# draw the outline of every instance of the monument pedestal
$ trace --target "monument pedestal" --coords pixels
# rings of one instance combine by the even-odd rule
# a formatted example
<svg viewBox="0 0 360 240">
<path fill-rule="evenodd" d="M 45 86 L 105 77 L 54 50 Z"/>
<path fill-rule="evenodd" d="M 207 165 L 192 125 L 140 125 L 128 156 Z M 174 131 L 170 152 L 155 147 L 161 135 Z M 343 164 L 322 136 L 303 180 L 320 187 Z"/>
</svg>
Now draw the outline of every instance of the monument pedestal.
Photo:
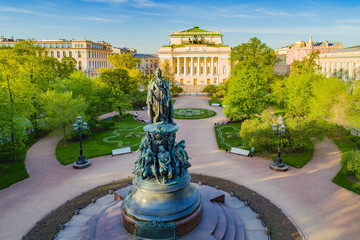
<svg viewBox="0 0 360 240">
<path fill-rule="evenodd" d="M 202 212 L 201 199 L 200 194 L 196 188 L 191 185 L 188 171 L 184 176 L 177 181 L 173 181 L 167 184 L 160 184 L 153 179 L 149 180 L 143 180 L 135 175 L 132 188 L 125 197 L 122 203 L 122 212 L 121 217 L 124 228 L 130 233 L 145 238 L 153 238 L 153 236 L 146 236 L 148 227 L 153 227 L 152 232 L 157 234 L 161 239 L 161 235 L 174 229 L 175 233 L 181 236 L 193 230 L 198 225 L 201 220 Z"/>
</svg>

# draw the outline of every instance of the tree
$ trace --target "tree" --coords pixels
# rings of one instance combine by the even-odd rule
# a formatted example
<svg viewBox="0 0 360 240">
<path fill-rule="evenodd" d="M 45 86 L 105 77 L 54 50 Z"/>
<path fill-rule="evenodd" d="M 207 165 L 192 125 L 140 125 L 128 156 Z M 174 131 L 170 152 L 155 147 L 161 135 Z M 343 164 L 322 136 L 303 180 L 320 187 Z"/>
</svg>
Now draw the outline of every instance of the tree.
<svg viewBox="0 0 360 240">
<path fill-rule="evenodd" d="M 125 68 L 130 70 L 131 69 L 136 69 L 137 64 L 141 63 L 140 62 L 140 59 L 133 56 L 133 54 L 129 53 L 124 53 L 124 52 L 119 55 L 117 54 L 109 55 L 108 58 L 109 63 L 115 68 Z"/>
<path fill-rule="evenodd" d="M 242 120 L 249 117 L 259 113 L 266 108 L 268 99 L 266 95 L 267 93 L 267 89 L 265 81 L 255 67 L 249 66 L 248 68 L 244 68 L 232 74 L 231 78 L 228 82 L 228 92 L 224 99 L 223 104 L 226 106 L 224 110 L 225 115 L 229 118 L 236 120 Z"/>
<path fill-rule="evenodd" d="M 255 37 L 253 37 L 246 43 L 244 43 L 235 47 L 231 50 L 231 61 L 235 63 L 233 68 L 233 72 L 236 72 L 238 68 L 243 68 L 248 66 L 252 66 L 256 67 L 260 74 L 264 79 L 268 89 L 270 90 L 270 86 L 272 82 L 273 78 L 273 66 L 276 61 L 276 57 L 275 53 L 272 49 Z"/>
<path fill-rule="evenodd" d="M 312 72 L 307 72 L 300 74 L 292 74 L 286 81 L 286 96 L 285 105 L 291 115 L 296 116 L 307 116 L 310 111 L 311 107 L 311 103 L 310 101 L 313 96 L 313 90 L 312 86 L 314 82 L 318 82 L 323 77 Z"/>
<path fill-rule="evenodd" d="M 173 85 L 174 83 L 175 78 L 174 75 L 173 71 L 170 64 L 170 61 L 167 59 L 166 58 L 161 67 L 162 73 L 162 75 L 169 84 L 169 85 Z"/>
<path fill-rule="evenodd" d="M 78 115 L 83 115 L 86 105 L 84 98 L 80 96 L 74 99 L 71 92 L 66 92 L 60 93 L 50 90 L 42 96 L 42 103 L 44 107 L 46 116 L 45 117 L 46 123 L 45 127 L 50 130 L 61 129 L 63 133 L 64 137 L 64 144 L 66 144 L 67 137 L 66 136 L 66 129 L 72 126 L 76 119 Z"/>
<path fill-rule="evenodd" d="M 127 70 L 120 68 L 116 68 L 114 69 L 110 69 L 105 71 L 101 73 L 100 77 L 100 81 L 107 87 L 111 89 L 111 95 L 108 97 L 112 98 L 113 107 L 118 109 L 119 113 L 119 117 L 120 121 L 122 121 L 125 110 L 131 108 L 131 93 L 136 89 L 137 85 L 137 81 L 129 76 Z"/>
<path fill-rule="evenodd" d="M 231 61 L 236 64 L 232 68 L 231 76 L 227 84 L 228 91 L 223 103 L 226 107 L 224 111 L 225 115 L 233 119 L 241 120 L 260 113 L 266 106 L 268 100 L 267 95 L 270 90 L 270 85 L 273 78 L 273 66 L 276 60 L 275 52 L 255 37 L 250 39 L 248 43 L 244 43 L 233 48 L 231 52 Z"/>
<path fill-rule="evenodd" d="M 347 90 L 347 83 L 335 77 L 325 78 L 327 77 L 323 76 L 317 81 L 312 84 L 312 97 L 310 101 L 311 110 L 309 115 L 313 117 L 330 121 L 337 124 L 346 125 L 342 120 L 340 120 L 340 116 L 346 116 L 349 109 L 350 101 L 350 94 Z"/>
<path fill-rule="evenodd" d="M 5 115 L 6 119 L 0 119 L 10 124 L 10 141 L 12 145 L 12 160 L 15 161 L 16 157 L 17 143 L 21 142 L 21 139 L 17 139 L 18 134 L 16 134 L 17 129 L 16 126 L 16 119 L 21 117 L 26 118 L 30 117 L 34 111 L 34 108 L 32 104 L 32 98 L 34 89 L 30 81 L 28 72 L 24 71 L 22 63 L 25 57 L 18 54 L 13 49 L 9 48 L 0 48 L 0 87 L 1 91 L 6 93 L 9 96 L 3 100 L 8 102 L 6 103 L 10 108 L 8 114 L 11 116 L 6 116 Z"/>
</svg>

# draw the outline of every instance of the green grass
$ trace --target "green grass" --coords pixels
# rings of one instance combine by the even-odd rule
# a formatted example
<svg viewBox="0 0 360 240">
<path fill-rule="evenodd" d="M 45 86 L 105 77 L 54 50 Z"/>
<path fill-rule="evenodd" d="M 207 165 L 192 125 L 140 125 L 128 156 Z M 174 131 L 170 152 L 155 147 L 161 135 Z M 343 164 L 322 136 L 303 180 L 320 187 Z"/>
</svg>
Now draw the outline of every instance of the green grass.
<svg viewBox="0 0 360 240">
<path fill-rule="evenodd" d="M 282 161 L 287 164 L 296 168 L 301 168 L 307 164 L 312 158 L 313 154 L 313 149 L 308 149 L 306 150 L 305 150 L 301 153 L 284 154 L 281 155 Z M 278 155 L 274 156 L 273 157 L 274 161 Z"/>
<path fill-rule="evenodd" d="M 209 105 L 211 105 L 213 103 L 223 104 L 222 103 L 223 100 L 217 99 L 212 99 L 210 100 L 209 101 Z"/>
<path fill-rule="evenodd" d="M 216 139 L 218 144 L 218 148 L 222 150 L 228 149 L 228 151 L 232 147 L 242 148 L 246 149 L 243 147 L 243 143 L 240 134 L 241 123 L 231 123 L 231 124 L 220 126 L 215 126 L 215 131 Z M 220 137 L 222 135 L 223 139 Z M 232 146 L 231 147 L 229 147 L 228 145 Z"/>
<path fill-rule="evenodd" d="M 215 131 L 216 139 L 218 144 L 218 148 L 222 150 L 231 149 L 229 148 L 233 147 L 250 150 L 251 146 L 244 146 L 241 138 L 239 134 L 240 133 L 241 125 L 240 123 L 231 123 L 231 124 L 220 126 L 215 126 Z M 306 150 L 301 153 L 286 154 L 282 154 L 282 158 L 283 162 L 293 167 L 300 168 L 307 164 L 311 160 L 313 153 L 313 149 L 309 149 L 311 150 Z M 273 153 L 259 153 L 260 156 L 267 158 L 276 159 L 277 155 L 275 157 Z M 220 134 L 223 138 L 223 141 L 220 136 Z M 227 146 L 230 145 L 231 147 Z"/>
<path fill-rule="evenodd" d="M 198 108 L 180 108 L 174 110 L 174 118 L 177 119 L 199 119 L 208 118 L 212 117 L 216 115 L 216 112 L 208 109 Z"/>
<path fill-rule="evenodd" d="M 344 165 L 338 173 L 333 180 L 333 182 L 342 187 L 358 194 L 360 194 L 360 185 L 359 183 L 355 183 L 350 180 L 349 175 L 348 177 L 345 173 Z M 343 154 L 348 151 L 357 150 L 357 148 L 354 142 L 352 141 L 351 140 L 351 136 L 346 136 L 342 138 L 341 138 L 332 139 L 334 142 L 338 147 L 342 154 Z"/>
<path fill-rule="evenodd" d="M 279 107 L 279 106 L 275 104 L 271 107 L 273 107 L 273 111 L 275 115 L 280 116 L 280 115 L 283 116 L 287 113 L 287 109 Z"/>
<path fill-rule="evenodd" d="M 17 159 L 16 161 L 9 164 L 0 164 L 0 189 L 3 189 L 15 183 L 27 178 L 29 176 L 26 170 L 24 161 L 25 161 L 26 156 L 27 152 L 32 145 L 39 139 L 35 138 L 32 138 L 30 137 L 26 144 L 24 148 L 20 150 L 17 154 Z"/>
<path fill-rule="evenodd" d="M 115 122 L 115 124 L 110 130 L 106 131 L 98 131 L 93 133 L 90 138 L 82 140 L 83 146 L 83 152 L 86 158 L 91 158 L 111 154 L 112 150 L 124 147 L 130 146 L 133 151 L 138 149 L 138 145 L 141 141 L 142 137 L 144 133 L 143 128 L 144 124 L 142 124 L 136 121 L 130 116 L 126 116 L 122 122 Z M 79 153 L 79 142 L 71 142 L 66 145 L 65 146 L 61 140 L 56 149 L 56 156 L 58 160 L 61 164 L 66 165 L 72 163 L 78 159 Z M 117 135 L 113 132 L 116 130 L 119 136 L 115 136 Z M 103 141 L 107 137 L 109 142 Z M 122 141 L 122 145 L 119 146 L 120 141 Z M 135 130 L 133 129 L 138 128 Z"/>
</svg>

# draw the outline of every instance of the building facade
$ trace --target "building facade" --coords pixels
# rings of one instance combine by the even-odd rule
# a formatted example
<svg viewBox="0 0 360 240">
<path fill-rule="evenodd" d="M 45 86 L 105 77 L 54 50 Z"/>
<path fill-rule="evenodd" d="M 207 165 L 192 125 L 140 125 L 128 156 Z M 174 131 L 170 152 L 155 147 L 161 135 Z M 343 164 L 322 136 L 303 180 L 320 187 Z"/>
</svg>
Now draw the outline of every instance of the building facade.
<svg viewBox="0 0 360 240">
<path fill-rule="evenodd" d="M 300 40 L 294 44 L 291 44 L 291 46 L 278 49 L 275 50 L 276 56 L 277 54 L 278 62 L 274 66 L 274 73 L 280 74 L 284 74 L 289 73 L 291 64 L 295 61 L 300 61 L 311 53 L 317 51 L 321 53 L 326 53 L 328 52 L 341 50 L 343 46 L 340 42 L 331 43 L 327 41 L 323 42 L 313 42 L 310 35 L 309 40 L 306 44 L 303 40 Z M 286 55 L 284 54 L 286 50 Z"/>
<path fill-rule="evenodd" d="M 335 76 L 345 81 L 349 81 L 356 80 L 360 79 L 360 46 L 355 46 L 357 47 L 353 47 L 342 49 L 342 50 L 319 54 L 318 64 L 321 66 L 321 73 L 329 77 L 331 76 Z"/>
<path fill-rule="evenodd" d="M 107 57 L 112 54 L 112 46 L 104 41 L 95 42 L 88 40 L 70 40 L 60 39 L 58 40 L 46 40 L 34 41 L 33 44 L 37 46 L 45 48 L 45 52 L 46 52 L 48 56 L 56 58 L 60 61 L 64 57 L 72 57 L 76 60 L 77 64 L 76 65 L 77 69 L 81 70 L 89 77 L 97 76 L 98 74 L 97 69 L 105 67 L 109 67 Z M 2 45 L 13 46 L 17 43 L 21 41 L 20 39 L 8 39 L 2 38 L 0 41 L 0 46 Z"/>
<path fill-rule="evenodd" d="M 148 54 L 134 54 L 134 57 L 140 59 L 140 63 L 138 64 L 137 65 L 137 69 L 143 73 L 143 75 L 153 75 L 155 72 L 156 67 L 157 69 L 158 63 L 158 59 L 156 55 Z"/>
<path fill-rule="evenodd" d="M 290 72 L 290 66 L 286 64 L 287 54 L 287 49 L 288 51 L 289 47 L 284 47 L 282 48 L 276 49 L 274 50 L 277 58 L 277 60 L 275 64 L 273 70 L 275 75 L 276 74 L 284 75 Z"/>
<path fill-rule="evenodd" d="M 222 44 L 222 36 L 220 32 L 216 31 L 209 31 L 203 30 L 198 27 L 194 27 L 194 28 L 179 32 L 179 31 L 172 32 L 170 35 L 170 45 L 164 46 L 159 49 L 158 54 L 160 66 L 162 66 L 168 62 L 169 63 L 175 78 L 175 84 L 187 86 L 199 86 L 204 87 L 211 84 L 217 85 L 226 81 L 229 77 L 231 67 L 230 56 L 231 49 L 229 46 Z"/>
</svg>

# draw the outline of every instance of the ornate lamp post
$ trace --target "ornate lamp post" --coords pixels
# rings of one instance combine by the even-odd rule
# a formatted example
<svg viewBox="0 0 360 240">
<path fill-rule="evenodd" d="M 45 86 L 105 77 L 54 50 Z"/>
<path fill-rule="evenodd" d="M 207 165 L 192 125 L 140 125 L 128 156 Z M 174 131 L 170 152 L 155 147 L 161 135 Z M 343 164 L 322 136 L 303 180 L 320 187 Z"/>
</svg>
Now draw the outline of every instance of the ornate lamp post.
<svg viewBox="0 0 360 240">
<path fill-rule="evenodd" d="M 281 136 L 285 133 L 286 129 L 286 126 L 284 122 L 283 123 L 283 118 L 280 116 L 278 120 L 278 126 L 275 122 L 272 126 L 272 129 L 275 134 L 278 134 L 278 155 L 275 161 L 270 164 L 270 168 L 277 171 L 286 171 L 288 170 L 288 166 L 282 162 L 281 155 Z"/>
<path fill-rule="evenodd" d="M 80 154 L 78 159 L 73 165 L 74 168 L 79 169 L 85 168 L 91 165 L 91 161 L 87 159 L 86 158 L 83 154 L 82 141 L 82 134 L 81 134 L 83 130 L 87 130 L 87 126 L 88 126 L 87 122 L 82 123 L 82 117 L 80 116 L 77 117 L 77 122 L 73 124 L 73 127 L 74 131 L 79 133 L 80 137 Z"/>
</svg>

